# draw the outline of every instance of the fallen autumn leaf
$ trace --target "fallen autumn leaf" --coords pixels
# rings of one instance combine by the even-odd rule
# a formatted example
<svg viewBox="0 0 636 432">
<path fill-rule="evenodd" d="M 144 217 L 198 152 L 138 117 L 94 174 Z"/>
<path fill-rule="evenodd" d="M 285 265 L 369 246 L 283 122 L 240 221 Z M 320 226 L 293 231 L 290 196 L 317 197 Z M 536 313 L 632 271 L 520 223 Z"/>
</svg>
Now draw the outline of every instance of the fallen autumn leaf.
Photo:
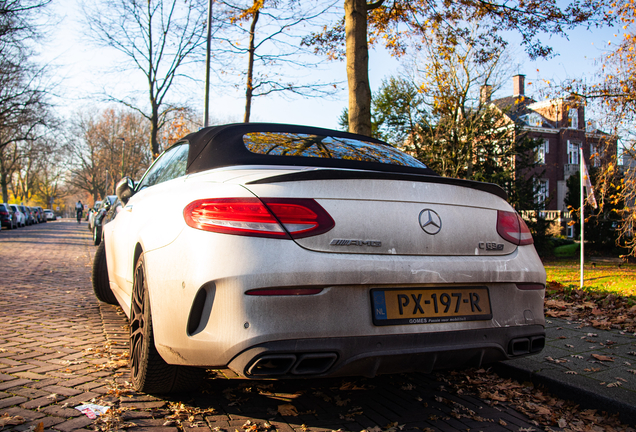
<svg viewBox="0 0 636 432">
<path fill-rule="evenodd" d="M 297 416 L 299 415 L 297 409 L 291 404 L 285 404 L 281 405 L 278 405 L 278 412 L 283 416 Z"/>
</svg>

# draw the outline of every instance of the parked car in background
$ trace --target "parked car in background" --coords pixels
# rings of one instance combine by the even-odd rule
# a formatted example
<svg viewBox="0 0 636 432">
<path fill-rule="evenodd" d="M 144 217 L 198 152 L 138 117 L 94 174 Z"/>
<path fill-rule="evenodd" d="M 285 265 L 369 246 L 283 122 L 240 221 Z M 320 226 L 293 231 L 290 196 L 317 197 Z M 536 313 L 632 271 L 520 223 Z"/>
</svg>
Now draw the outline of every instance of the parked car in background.
<svg viewBox="0 0 636 432">
<path fill-rule="evenodd" d="M 1 226 L 11 230 L 18 227 L 19 225 L 14 211 L 9 205 L 4 203 L 0 203 L 0 220 Z"/>
<path fill-rule="evenodd" d="M 93 232 L 94 226 L 94 219 L 95 215 L 100 207 L 103 201 L 99 200 L 94 202 L 94 206 L 90 208 L 89 208 L 87 216 L 88 225 L 88 229 Z"/>
<path fill-rule="evenodd" d="M 26 225 L 26 216 L 21 210 L 19 206 L 15 204 L 9 204 L 9 205 L 13 210 L 16 215 L 16 218 L 18 223 L 18 227 L 25 227 Z"/>
<path fill-rule="evenodd" d="M 47 220 L 48 221 L 54 221 L 57 219 L 55 214 L 52 210 L 48 209 L 44 209 L 44 213 Z"/>
<path fill-rule="evenodd" d="M 33 223 L 33 219 L 31 214 L 27 207 L 24 205 L 17 205 L 25 216 L 25 225 L 28 226 L 32 225 Z"/>
<path fill-rule="evenodd" d="M 33 222 L 34 224 L 38 224 L 40 223 L 39 216 L 37 210 L 37 208 L 33 206 L 30 206 L 28 207 L 33 217 Z"/>
<path fill-rule="evenodd" d="M 37 212 L 38 216 L 39 222 L 44 223 L 46 223 L 47 220 L 45 215 L 44 213 L 44 209 L 40 206 L 36 206 L 35 208 Z"/>
<path fill-rule="evenodd" d="M 30 226 L 32 222 L 31 219 L 30 215 L 24 205 L 19 205 L 18 203 L 18 207 L 20 211 L 21 211 L 25 218 L 25 226 Z"/>
<path fill-rule="evenodd" d="M 22 204 L 21 205 L 17 205 L 25 216 L 25 223 L 28 227 L 29 226 L 35 223 L 33 215 L 29 207 Z"/>
<path fill-rule="evenodd" d="M 544 301 L 546 274 L 526 224 L 506 200 L 506 193 L 495 184 L 441 177 L 418 160 L 381 141 L 364 136 L 304 126 L 250 123 L 203 128 L 179 141 L 159 156 L 138 183 L 124 177 L 115 190 L 123 208 L 103 228 L 103 240 L 96 250 L 93 268 L 93 287 L 98 300 L 120 305 L 130 320 L 131 383 L 135 389 L 150 393 L 182 391 L 200 383 L 205 366 L 226 367 L 249 379 L 333 377 L 423 371 L 481 365 L 538 353 L 545 345 Z"/>
<path fill-rule="evenodd" d="M 106 220 L 106 216 L 108 212 L 111 208 L 113 204 L 117 201 L 117 195 L 110 195 L 105 197 L 101 202 L 100 200 L 100 206 L 95 213 L 93 220 L 93 237 L 94 245 L 99 245 L 101 241 L 102 237 L 102 229 L 103 225 Z"/>
</svg>

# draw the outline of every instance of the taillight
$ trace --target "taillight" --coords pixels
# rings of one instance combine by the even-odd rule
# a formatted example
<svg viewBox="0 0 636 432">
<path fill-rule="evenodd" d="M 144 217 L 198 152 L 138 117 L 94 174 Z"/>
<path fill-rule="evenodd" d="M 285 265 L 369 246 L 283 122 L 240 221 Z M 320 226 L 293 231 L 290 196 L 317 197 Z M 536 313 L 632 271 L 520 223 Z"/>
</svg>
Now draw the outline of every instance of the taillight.
<svg viewBox="0 0 636 432">
<path fill-rule="evenodd" d="M 533 243 L 532 235 L 524 220 L 516 212 L 498 211 L 497 216 L 497 231 L 501 237 L 510 242 L 517 245 L 528 245 Z"/>
<path fill-rule="evenodd" d="M 325 210 L 313 199 L 284 198 L 219 198 L 198 200 L 189 204 L 184 210 L 184 217 L 187 225 L 197 229 L 221 233 L 272 238 L 300 238 L 321 234 L 330 230 L 335 224 L 333 220 Z"/>
</svg>

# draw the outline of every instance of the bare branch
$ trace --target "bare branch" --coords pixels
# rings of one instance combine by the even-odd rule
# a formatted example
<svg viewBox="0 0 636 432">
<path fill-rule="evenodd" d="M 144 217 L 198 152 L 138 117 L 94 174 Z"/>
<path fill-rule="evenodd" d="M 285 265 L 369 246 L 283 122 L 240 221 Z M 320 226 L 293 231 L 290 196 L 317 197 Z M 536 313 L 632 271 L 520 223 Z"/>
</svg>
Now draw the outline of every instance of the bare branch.
<svg viewBox="0 0 636 432">
<path fill-rule="evenodd" d="M 383 4 L 385 0 L 380 0 L 373 3 L 367 4 L 366 9 L 368 11 L 378 8 Z"/>
<path fill-rule="evenodd" d="M 90 31 L 90 36 L 95 44 L 110 47 L 122 53 L 128 60 L 128 68 L 144 73 L 147 83 L 147 105 L 139 105 L 127 99 L 110 94 L 109 99 L 120 103 L 142 114 L 151 124 L 149 143 L 152 154 L 156 157 L 160 152 L 159 131 L 163 124 L 161 118 L 172 109 L 163 110 L 173 85 L 181 76 L 180 71 L 183 65 L 198 59 L 204 40 L 205 17 L 202 2 L 198 0 L 150 0 L 144 3 L 119 0 L 115 2 L 101 0 L 96 4 L 84 5 L 84 12 Z"/>
</svg>

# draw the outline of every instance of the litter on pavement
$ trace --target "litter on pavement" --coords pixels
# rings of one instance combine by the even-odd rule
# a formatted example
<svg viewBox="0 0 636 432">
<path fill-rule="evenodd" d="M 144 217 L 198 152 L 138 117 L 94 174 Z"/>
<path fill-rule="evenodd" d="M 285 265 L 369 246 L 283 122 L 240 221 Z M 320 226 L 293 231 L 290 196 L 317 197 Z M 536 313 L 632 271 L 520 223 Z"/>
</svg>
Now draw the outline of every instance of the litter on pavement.
<svg viewBox="0 0 636 432">
<path fill-rule="evenodd" d="M 92 404 L 84 404 L 76 407 L 75 408 L 86 415 L 89 419 L 95 419 L 100 416 L 106 413 L 111 407 Z"/>
</svg>

